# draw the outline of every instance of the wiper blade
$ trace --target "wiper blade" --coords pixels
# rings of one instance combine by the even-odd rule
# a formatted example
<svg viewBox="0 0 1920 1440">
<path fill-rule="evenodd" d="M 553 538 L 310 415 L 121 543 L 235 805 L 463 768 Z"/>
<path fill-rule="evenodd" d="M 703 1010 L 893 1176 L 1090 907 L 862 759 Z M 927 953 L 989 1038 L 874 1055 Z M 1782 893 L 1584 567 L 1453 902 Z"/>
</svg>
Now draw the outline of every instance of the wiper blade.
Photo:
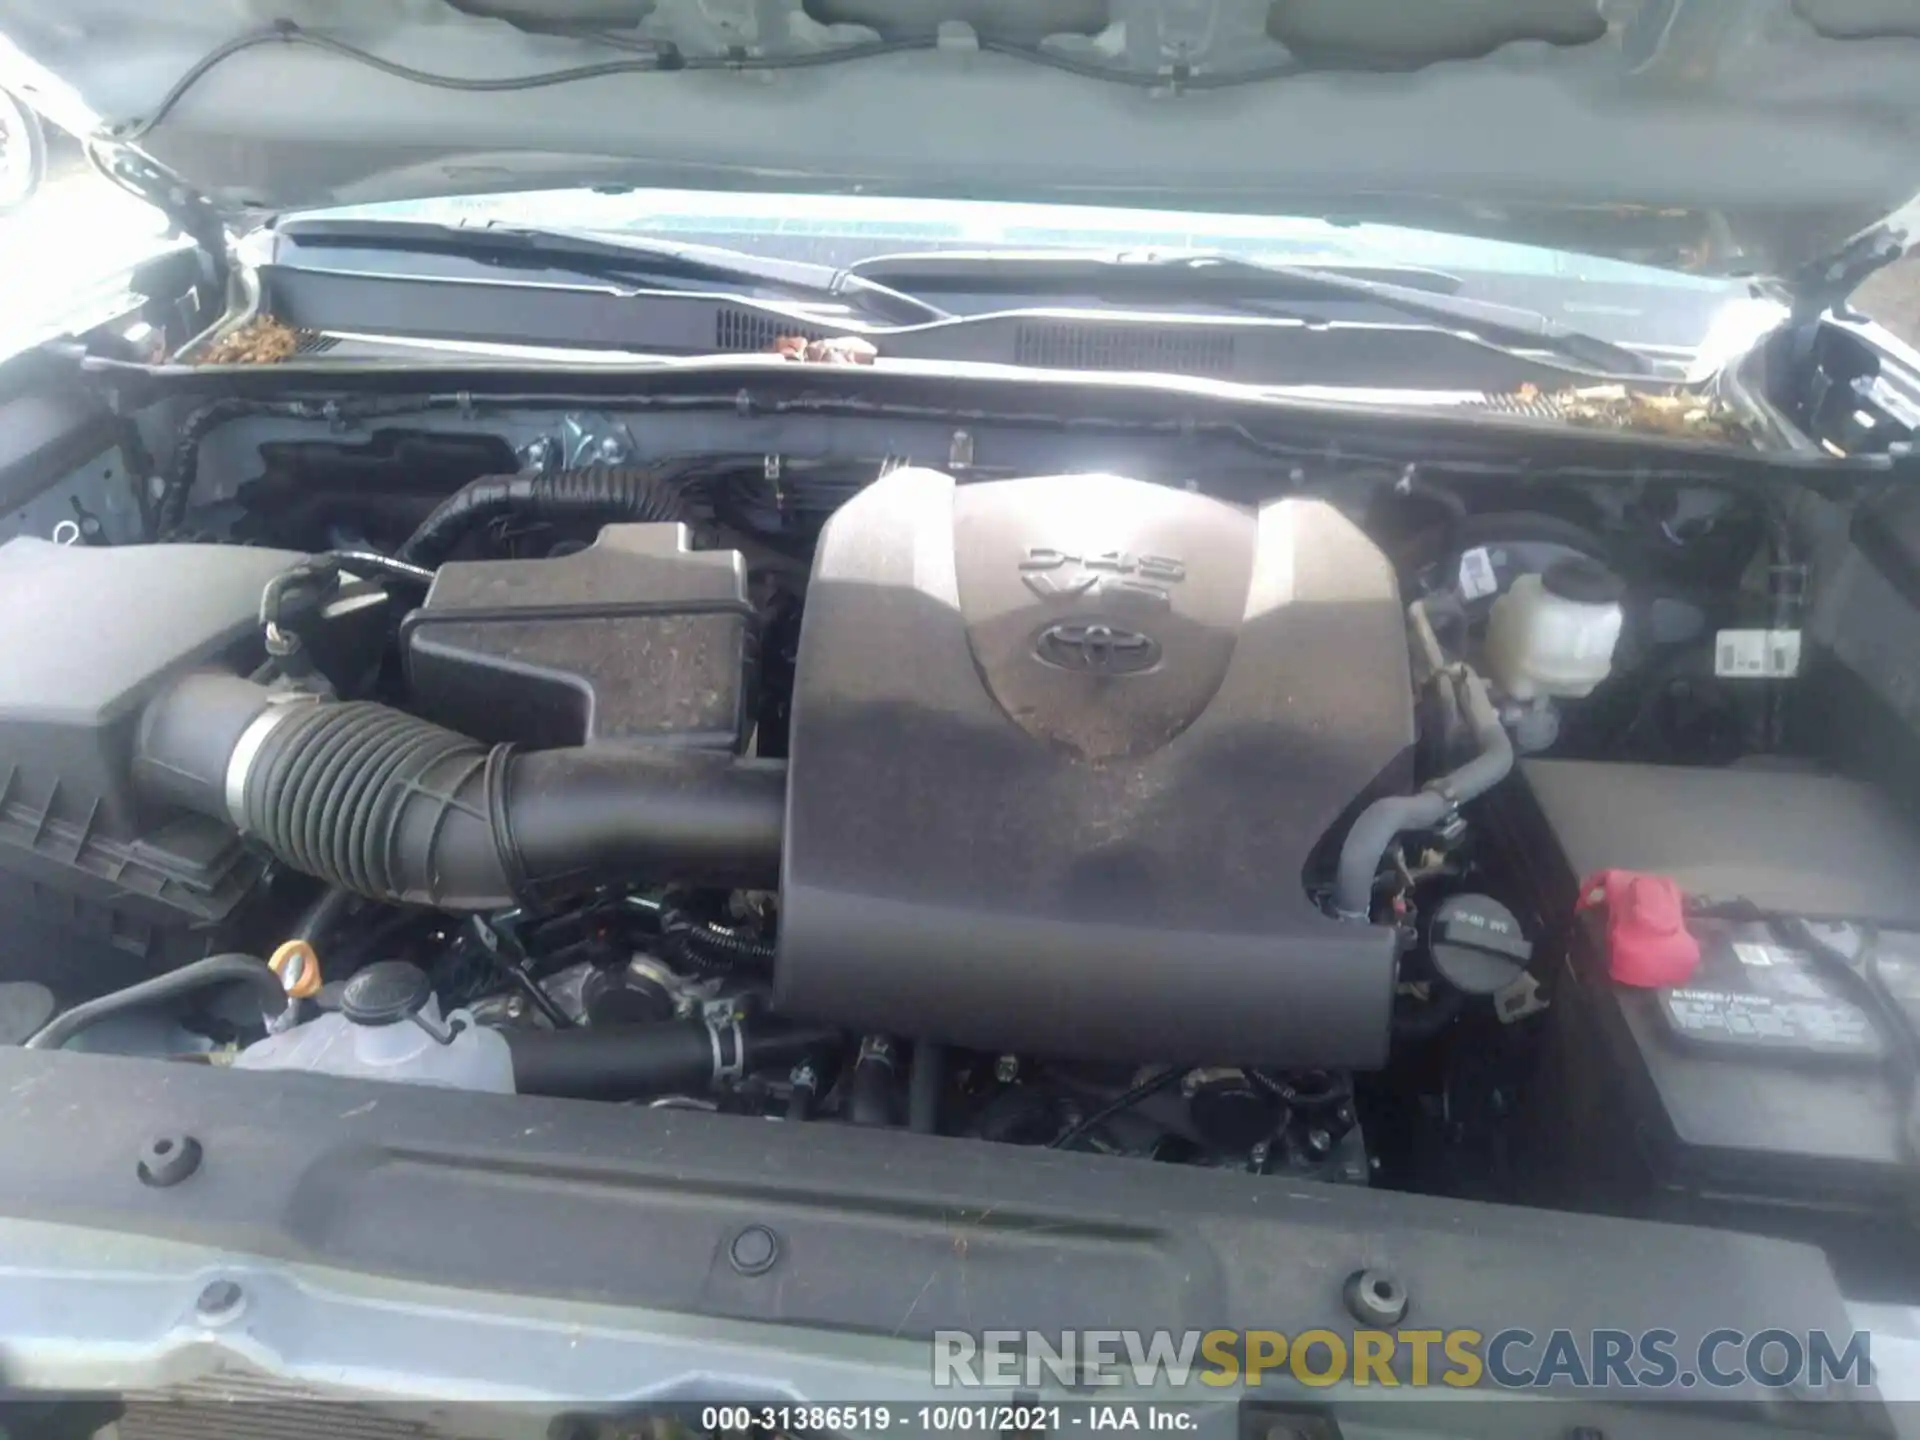
<svg viewBox="0 0 1920 1440">
<path fill-rule="evenodd" d="M 1536 311 L 1448 294 L 1450 276 L 1414 268 L 1391 280 L 1380 273 L 1339 271 L 1256 260 L 1212 251 L 1142 252 L 963 251 L 874 256 L 848 267 L 851 272 L 911 291 L 976 283 L 993 289 L 1014 288 L 1025 294 L 1079 289 L 1134 301 L 1157 298 L 1297 315 L 1299 306 L 1332 299 L 1366 304 L 1463 332 L 1501 349 L 1546 351 L 1605 375 L 1645 376 L 1654 372 L 1652 361 L 1634 350 L 1563 325 Z"/>
<path fill-rule="evenodd" d="M 525 271 L 551 270 L 614 284 L 746 290 L 814 303 L 829 302 L 858 312 L 864 320 L 885 325 L 919 324 L 950 318 L 942 308 L 862 275 L 824 265 L 764 257 L 720 247 L 680 243 L 614 233 L 491 223 L 470 225 L 414 220 L 311 217 L 284 221 L 273 232 L 305 248 L 343 247 L 452 255 L 494 268 Z"/>
</svg>

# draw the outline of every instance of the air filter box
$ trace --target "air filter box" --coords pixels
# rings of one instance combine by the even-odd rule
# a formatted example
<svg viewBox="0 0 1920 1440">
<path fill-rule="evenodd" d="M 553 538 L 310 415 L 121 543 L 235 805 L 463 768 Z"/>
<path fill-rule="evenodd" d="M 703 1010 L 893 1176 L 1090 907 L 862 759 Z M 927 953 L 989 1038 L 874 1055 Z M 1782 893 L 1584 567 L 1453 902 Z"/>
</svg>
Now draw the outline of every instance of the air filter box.
<svg viewBox="0 0 1920 1440">
<path fill-rule="evenodd" d="M 293 552 L 213 545 L 70 546 L 24 537 L 0 545 L 0 613 L 7 618 L 0 644 L 0 868 L 8 872 L 3 894 L 47 914 L 52 896 L 63 896 L 63 923 L 109 937 L 124 948 L 142 949 L 145 927 L 219 923 L 250 890 L 261 868 L 231 827 L 200 817 L 168 812 L 138 799 L 130 775 L 135 730 L 144 704 L 178 675 L 202 665 L 253 667 L 261 656 L 257 607 L 266 580 L 305 557 Z"/>
</svg>

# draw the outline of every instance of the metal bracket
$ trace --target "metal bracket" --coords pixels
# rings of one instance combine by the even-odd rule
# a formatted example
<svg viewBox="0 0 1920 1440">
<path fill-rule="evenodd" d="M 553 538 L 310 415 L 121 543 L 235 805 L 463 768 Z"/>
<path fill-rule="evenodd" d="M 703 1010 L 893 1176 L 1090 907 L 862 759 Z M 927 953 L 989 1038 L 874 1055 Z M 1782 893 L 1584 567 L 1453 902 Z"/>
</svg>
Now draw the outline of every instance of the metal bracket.
<svg viewBox="0 0 1920 1440">
<path fill-rule="evenodd" d="M 204 279 L 211 292 L 224 302 L 227 283 L 233 269 L 230 238 L 223 217 L 205 197 L 139 149 L 96 134 L 83 140 L 84 154 L 94 170 L 115 185 L 160 210 L 178 231 L 194 241 L 201 255 Z"/>
<path fill-rule="evenodd" d="M 712 56 L 733 53 L 745 59 L 816 53 L 877 42 L 879 32 L 859 24 L 824 24 L 807 14 L 801 0 L 663 0 L 642 23 L 639 31 L 646 37 L 690 55 Z"/>
<path fill-rule="evenodd" d="M 713 1084 L 718 1085 L 739 1082 L 745 1075 L 744 1037 L 738 1014 L 730 1002 L 708 1002 L 704 1018 L 708 1029 L 713 1059 Z"/>
<path fill-rule="evenodd" d="M 1268 35 L 1269 0 L 1112 0 L 1107 28 L 1092 36 L 1067 34 L 1047 36 L 1041 47 L 1066 57 L 1134 72 L 1160 74 L 1176 89 L 1186 76 L 1267 69 L 1293 60 L 1292 52 Z"/>
<path fill-rule="evenodd" d="M 562 416 L 556 432 L 537 436 L 518 447 L 517 454 L 524 469 L 541 472 L 602 466 L 616 466 L 631 463 L 638 451 L 637 442 L 625 424 L 605 414 L 573 411 Z"/>
<path fill-rule="evenodd" d="M 1871 275 L 1902 258 L 1920 239 L 1920 194 L 1916 195 L 1881 221 L 1852 237 L 1846 244 L 1821 259 L 1805 265 L 1788 278 L 1783 290 L 1794 311 L 1792 323 L 1810 329 L 1826 311 L 1840 305 Z"/>
</svg>

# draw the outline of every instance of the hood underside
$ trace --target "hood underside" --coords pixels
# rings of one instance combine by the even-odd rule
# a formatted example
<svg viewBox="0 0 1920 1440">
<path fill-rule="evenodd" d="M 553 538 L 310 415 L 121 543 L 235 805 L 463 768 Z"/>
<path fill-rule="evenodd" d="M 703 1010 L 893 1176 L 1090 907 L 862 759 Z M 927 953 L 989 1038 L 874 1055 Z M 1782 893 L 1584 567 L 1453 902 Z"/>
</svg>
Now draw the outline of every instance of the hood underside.
<svg viewBox="0 0 1920 1440">
<path fill-rule="evenodd" d="M 230 216 L 330 204 L 569 185 L 635 185 L 1084 202 L 1389 221 L 1719 273 L 1770 277 L 1832 299 L 1906 245 L 1920 186 L 1920 2 L 1898 0 L 1126 0 L 99 0 L 0 0 L 5 77 L 62 124 L 113 137 L 98 153 L 128 168 L 161 167 Z"/>
</svg>

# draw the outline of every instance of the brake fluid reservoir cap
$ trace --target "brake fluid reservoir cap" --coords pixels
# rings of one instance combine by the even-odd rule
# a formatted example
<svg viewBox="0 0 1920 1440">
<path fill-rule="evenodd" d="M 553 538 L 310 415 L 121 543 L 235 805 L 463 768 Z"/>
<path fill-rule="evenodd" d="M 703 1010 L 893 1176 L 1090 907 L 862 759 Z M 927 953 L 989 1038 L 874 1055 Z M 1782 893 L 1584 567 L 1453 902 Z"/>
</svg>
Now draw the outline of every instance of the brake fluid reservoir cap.
<svg viewBox="0 0 1920 1440">
<path fill-rule="evenodd" d="M 1620 576 L 1598 561 L 1583 557 L 1562 559 L 1547 567 L 1541 574 L 1541 585 L 1547 594 L 1576 603 L 1594 605 L 1618 605 L 1625 596 L 1625 585 Z"/>
<path fill-rule="evenodd" d="M 365 967 L 347 981 L 341 994 L 340 1013 L 355 1025 L 386 1026 L 408 1020 L 421 1011 L 432 995 L 431 981 L 420 967 L 405 961 L 382 961 Z"/>
</svg>

